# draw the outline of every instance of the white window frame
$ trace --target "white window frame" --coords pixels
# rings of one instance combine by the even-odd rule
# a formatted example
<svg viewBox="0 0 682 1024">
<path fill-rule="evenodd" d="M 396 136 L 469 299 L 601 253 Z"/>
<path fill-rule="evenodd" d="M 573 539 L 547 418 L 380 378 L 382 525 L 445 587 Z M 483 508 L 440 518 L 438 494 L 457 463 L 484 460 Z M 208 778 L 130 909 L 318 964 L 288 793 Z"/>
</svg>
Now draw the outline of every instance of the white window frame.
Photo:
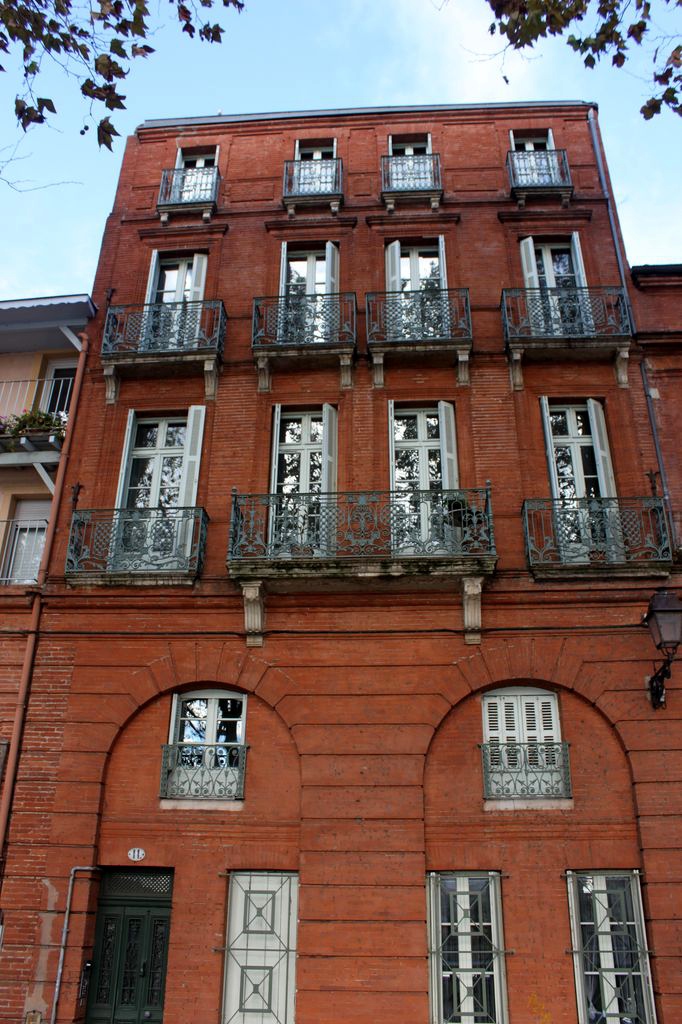
<svg viewBox="0 0 682 1024">
<path fill-rule="evenodd" d="M 411 156 L 415 155 L 413 151 L 416 144 L 420 148 L 425 145 L 426 149 L 424 154 L 416 154 L 417 156 L 422 155 L 432 155 L 432 138 L 430 133 L 426 133 L 422 135 L 416 134 L 408 135 L 388 135 L 388 156 Z M 399 153 L 395 153 L 396 146 L 403 151 Z"/>
<path fill-rule="evenodd" d="M 509 132 L 510 142 L 510 150 L 519 152 L 516 148 L 516 141 L 524 143 L 524 151 L 535 151 L 535 144 L 538 142 L 545 142 L 547 150 L 554 150 L 555 146 L 552 128 L 544 130 L 533 130 L 529 132 L 518 130 L 516 138 L 514 132 L 511 128 Z"/>
<path fill-rule="evenodd" d="M 206 406 L 190 406 L 186 415 L 168 416 L 138 415 L 135 410 L 129 410 L 120 468 L 115 508 L 120 509 L 124 508 L 127 491 L 137 426 L 146 423 L 156 423 L 186 420 L 185 444 L 183 448 L 183 456 L 182 479 L 178 501 L 178 508 L 195 507 L 201 458 Z"/>
<path fill-rule="evenodd" d="M 325 275 L 325 295 L 337 294 L 339 290 L 340 256 L 338 244 L 329 240 L 322 246 L 312 246 L 308 249 L 289 251 L 288 243 L 284 240 L 281 244 L 279 298 L 286 298 L 289 293 L 289 260 L 307 258 L 308 262 L 307 272 L 306 295 L 316 296 L 314 262 L 324 251 Z"/>
<path fill-rule="evenodd" d="M 62 416 L 65 422 L 68 415 L 77 365 L 77 360 L 70 358 L 48 360 L 45 377 L 41 390 L 39 408 L 43 411 L 47 411 L 53 394 L 56 390 L 61 401 L 63 384 L 57 382 L 64 382 L 70 379 L 70 386 L 67 392 L 69 397 L 64 409 L 52 414 Z M 68 378 L 62 377 L 55 377 L 55 372 L 61 370 L 73 370 L 73 376 Z"/>
<path fill-rule="evenodd" d="M 561 743 L 561 729 L 557 694 L 543 689 L 527 687 L 523 688 L 505 688 L 487 692 L 482 697 L 483 723 L 483 735 L 485 743 Z"/>
<path fill-rule="evenodd" d="M 578 1018 L 579 1024 L 629 1024 L 633 1019 L 631 1011 L 619 1009 L 617 988 L 612 981 L 618 973 L 614 955 L 613 922 L 606 907 L 602 922 L 597 921 L 596 936 L 597 949 L 592 948 L 589 954 L 593 957 L 598 952 L 600 968 L 588 972 L 599 979 L 600 1000 L 606 1008 L 595 1018 L 589 1009 L 590 998 L 584 962 L 583 931 L 580 918 L 579 887 L 582 879 L 590 879 L 594 891 L 606 893 L 608 878 L 628 879 L 634 920 L 627 922 L 629 936 L 634 926 L 639 966 L 637 973 L 641 980 L 644 1020 L 637 1013 L 637 1024 L 656 1024 L 656 1016 L 639 874 L 637 870 L 576 871 L 568 870 L 567 875 L 568 894 Z M 598 909 L 600 905 L 598 897 L 593 897 Z"/>
<path fill-rule="evenodd" d="M 178 275 L 178 282 L 173 302 L 194 301 L 203 301 L 207 269 L 208 256 L 204 253 L 187 253 L 177 256 L 167 255 L 157 250 L 152 250 L 145 300 L 145 305 L 153 304 L 155 300 L 161 271 L 164 264 L 177 263 L 185 267 L 185 273 L 191 266 L 191 282 L 189 298 L 184 298 L 184 284 L 181 288 L 181 274 Z"/>
<path fill-rule="evenodd" d="M 457 927 L 459 971 L 452 971 L 453 979 L 456 974 L 462 977 L 466 989 L 466 977 L 481 973 L 472 966 L 472 935 L 477 934 L 465 924 L 470 921 L 471 880 L 487 879 L 489 886 L 491 917 L 491 940 L 492 974 L 494 981 L 494 1024 L 508 1024 L 504 938 L 502 912 L 501 879 L 499 872 L 433 872 L 428 875 L 428 892 L 427 915 L 429 938 L 431 1024 L 446 1024 L 452 1017 L 445 1017 L 443 1006 L 443 958 L 441 952 L 443 941 L 441 910 L 441 880 L 455 881 L 457 923 L 463 927 Z M 468 993 L 460 1002 L 462 1012 L 456 1018 L 460 1024 L 476 1024 L 483 1019 L 475 1014 L 474 996 Z"/>
<path fill-rule="evenodd" d="M 227 800 L 243 800 L 246 745 L 247 695 L 236 691 L 216 689 L 202 689 L 173 694 L 169 731 L 169 747 L 164 756 L 164 773 L 168 775 L 162 789 L 170 799 Z M 180 738 L 182 703 L 189 700 L 207 700 L 206 732 L 203 740 L 188 740 Z M 241 716 L 230 720 L 237 722 L 235 741 L 219 741 L 217 736 L 219 700 L 234 700 L 242 703 Z"/>
<path fill-rule="evenodd" d="M 297 923 L 298 919 L 298 875 L 288 872 L 240 871 L 230 873 L 226 934 L 225 974 L 222 1024 L 294 1024 L 295 1016 Z"/>
<path fill-rule="evenodd" d="M 617 498 L 617 492 L 607 433 L 604 409 L 600 401 L 587 397 L 583 402 L 564 402 L 557 400 L 551 400 L 546 396 L 541 396 L 540 400 L 547 461 L 552 495 L 557 500 L 561 500 L 554 450 L 556 446 L 576 448 L 590 445 L 590 438 L 582 441 L 554 437 L 551 426 L 551 413 L 553 409 L 566 410 L 573 413 L 586 409 L 590 423 L 591 435 L 591 446 L 594 451 L 600 496 L 606 498 Z M 574 465 L 578 493 L 577 498 L 585 498 L 585 491 L 581 461 L 575 456 Z"/>
<path fill-rule="evenodd" d="M 212 688 L 206 689 L 194 690 L 173 694 L 169 731 L 169 743 L 186 746 L 217 745 L 216 735 L 218 700 L 233 699 L 242 702 L 241 729 L 236 742 L 240 745 L 246 745 L 247 695 L 237 691 Z M 206 737 L 203 743 L 196 741 L 186 741 L 179 738 L 182 702 L 194 699 L 208 700 L 209 704 L 207 719 Z"/>
<path fill-rule="evenodd" d="M 295 149 L 294 158 L 296 161 L 307 160 L 315 160 L 334 159 L 337 155 L 337 139 L 331 137 L 328 139 L 320 140 L 313 142 L 298 137 L 295 141 Z M 332 152 L 331 156 L 323 155 L 331 148 Z"/>
<path fill-rule="evenodd" d="M 2 565 L 0 573 L 0 579 L 8 584 L 19 584 L 32 583 L 36 581 L 44 549 L 45 539 L 51 511 L 51 499 L 19 499 L 15 501 L 12 519 L 7 523 L 2 540 Z M 35 561 L 35 572 L 30 575 L 17 575 L 16 569 L 28 561 Z M 28 546 L 19 557 L 19 544 L 22 537 L 26 539 Z"/>
<path fill-rule="evenodd" d="M 388 400 L 390 486 L 392 491 L 396 491 L 395 472 L 395 456 L 396 448 L 394 422 L 396 416 L 403 412 L 417 415 L 421 418 L 437 413 L 439 421 L 439 438 L 441 454 L 441 468 L 442 490 L 457 490 L 459 486 L 456 430 L 454 405 L 450 402 L 440 401 L 434 405 L 415 408 L 409 405 L 404 405 Z M 428 490 L 428 467 L 420 466 L 420 475 L 424 477 L 425 486 L 419 489 Z M 406 448 L 417 443 L 405 442 Z M 425 446 L 428 442 L 419 442 Z"/>
</svg>

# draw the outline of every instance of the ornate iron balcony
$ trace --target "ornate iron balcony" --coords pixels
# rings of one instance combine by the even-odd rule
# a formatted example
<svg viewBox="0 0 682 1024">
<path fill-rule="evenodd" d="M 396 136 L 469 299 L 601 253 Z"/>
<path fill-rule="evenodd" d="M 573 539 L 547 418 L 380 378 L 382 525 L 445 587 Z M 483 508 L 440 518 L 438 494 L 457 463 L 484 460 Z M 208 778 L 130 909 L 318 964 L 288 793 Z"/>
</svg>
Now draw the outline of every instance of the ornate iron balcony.
<svg viewBox="0 0 682 1024">
<path fill-rule="evenodd" d="M 411 558 L 472 559 L 495 555 L 493 523 L 489 488 L 464 490 L 428 491 L 357 492 L 326 494 L 294 494 L 234 495 L 231 524 L 230 559 L 235 560 L 300 560 L 313 562 Z"/>
<path fill-rule="evenodd" d="M 502 296 L 502 311 L 505 336 L 508 342 L 520 339 L 610 339 L 616 337 L 629 337 L 632 332 L 625 296 L 622 288 L 608 286 L 597 288 L 504 289 Z"/>
<path fill-rule="evenodd" d="M 171 799 L 200 799 L 235 800 L 243 799 L 247 747 L 242 744 L 178 744 L 162 745 L 162 761 L 160 787 L 160 797 Z"/>
<path fill-rule="evenodd" d="M 498 743 L 489 742 L 481 745 L 483 767 L 484 795 L 485 799 L 567 799 L 571 797 L 571 786 L 568 744 L 564 742 Z"/>
<path fill-rule="evenodd" d="M 283 193 L 284 198 L 304 199 L 308 197 L 320 197 L 325 199 L 331 196 L 342 196 L 342 159 L 333 159 L 285 161 L 284 168 Z"/>
<path fill-rule="evenodd" d="M 566 151 L 554 149 L 542 151 L 510 151 L 507 155 L 507 167 L 512 189 L 541 190 L 551 188 L 572 190 L 572 184 Z"/>
<path fill-rule="evenodd" d="M 102 345 L 102 355 L 106 357 L 140 355 L 161 355 L 169 358 L 187 353 L 208 352 L 222 356 L 226 326 L 226 315 L 222 302 L 217 300 L 111 306 L 107 314 Z"/>
<path fill-rule="evenodd" d="M 368 345 L 382 344 L 395 345 L 427 342 L 472 341 L 472 331 L 468 289 L 446 289 L 436 288 L 405 292 L 367 293 L 366 298 Z"/>
<path fill-rule="evenodd" d="M 442 191 L 440 160 L 439 154 L 422 154 L 409 156 L 381 156 L 382 192 L 387 193 L 398 192 L 406 193 Z"/>
<path fill-rule="evenodd" d="M 91 510 L 77 510 L 72 517 L 65 572 L 68 577 L 94 577 L 153 576 L 195 578 L 201 570 L 205 546 L 208 517 L 203 508 L 158 508 Z"/>
<path fill-rule="evenodd" d="M 524 502 L 523 514 L 528 560 L 531 567 L 600 568 L 667 566 L 673 562 L 667 522 L 662 499 L 655 497 L 629 498 L 592 498 L 560 499 L 529 499 Z"/>
<path fill-rule="evenodd" d="M 270 346 L 277 348 L 281 346 L 304 347 L 319 345 L 354 348 L 356 341 L 356 297 L 354 293 L 340 293 L 327 295 L 291 295 L 280 297 L 259 297 L 254 299 L 252 341 L 254 350 Z"/>
<path fill-rule="evenodd" d="M 201 168 L 179 168 L 163 170 L 157 207 L 167 207 L 202 205 L 214 205 L 217 200 L 220 178 L 217 167 L 203 167 Z"/>
<path fill-rule="evenodd" d="M 0 584 L 7 585 L 36 583 L 45 542 L 45 538 L 48 524 L 47 519 L 35 519 L 27 520 L 13 519 L 0 522 L 0 536 L 2 540 L 2 552 L 0 556 Z"/>
</svg>

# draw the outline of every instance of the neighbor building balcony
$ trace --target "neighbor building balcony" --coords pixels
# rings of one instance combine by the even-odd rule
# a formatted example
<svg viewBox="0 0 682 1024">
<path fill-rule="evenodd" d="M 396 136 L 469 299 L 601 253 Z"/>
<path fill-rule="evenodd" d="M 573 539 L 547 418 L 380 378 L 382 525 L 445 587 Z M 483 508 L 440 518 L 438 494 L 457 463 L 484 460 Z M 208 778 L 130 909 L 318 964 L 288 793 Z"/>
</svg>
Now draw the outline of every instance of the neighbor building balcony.
<svg viewBox="0 0 682 1024">
<path fill-rule="evenodd" d="M 423 153 L 424 154 L 385 156 L 381 156 L 381 195 L 388 211 L 393 211 L 398 200 L 415 200 L 426 199 L 434 210 L 439 208 L 443 193 L 440 158 L 439 154 Z"/>
<path fill-rule="evenodd" d="M 444 354 L 454 355 L 458 363 L 459 383 L 468 383 L 468 363 L 472 345 L 472 327 L 468 289 L 425 288 L 420 290 L 397 292 L 370 293 L 366 294 L 366 315 L 368 348 L 373 360 L 375 386 L 383 385 L 383 367 L 386 354 L 420 358 L 427 352 L 432 359 Z"/>
<path fill-rule="evenodd" d="M 343 200 L 343 173 L 342 160 L 337 158 L 298 160 L 285 160 L 283 182 L 283 202 L 290 216 L 294 215 L 296 206 L 309 205 L 317 205 L 329 203 L 332 213 L 337 213 Z"/>
<path fill-rule="evenodd" d="M 165 799 L 221 800 L 243 800 L 247 747 L 243 744 L 222 744 L 176 743 L 163 745 L 160 787 L 160 798 Z"/>
<path fill-rule="evenodd" d="M 231 576 L 238 578 L 274 578 L 294 580 L 300 577 L 397 577 L 403 575 L 479 576 L 492 574 L 496 561 L 490 488 L 464 490 L 321 493 L 233 494 L 233 499 L 228 567 Z"/>
<path fill-rule="evenodd" d="M 215 397 L 218 370 L 224 347 L 227 319 L 224 307 L 220 300 L 203 300 L 117 306 L 111 306 L 107 313 L 102 344 L 101 355 L 107 387 L 107 401 L 116 401 L 119 376 L 166 376 L 171 366 L 174 375 L 180 373 L 204 375 L 207 398 Z"/>
<path fill-rule="evenodd" d="M 157 582 L 191 582 L 199 575 L 203 561 L 208 519 L 206 512 L 201 508 L 125 508 L 75 511 L 72 517 L 65 571 L 66 578 L 120 583 L 151 580 Z"/>
<path fill-rule="evenodd" d="M 529 743 L 511 742 L 504 743 L 490 742 L 481 745 L 484 787 L 484 798 L 494 800 L 527 800 L 570 799 L 572 795 L 568 744 L 564 742 L 538 742 Z"/>
<path fill-rule="evenodd" d="M 559 149 L 545 149 L 547 150 L 511 151 L 507 153 L 507 168 L 509 176 L 512 197 L 516 198 L 520 207 L 524 207 L 527 198 L 540 195 L 558 195 L 564 206 L 568 204 L 573 193 L 573 188 L 566 151 Z"/>
<path fill-rule="evenodd" d="M 618 286 L 573 287 L 505 289 L 502 294 L 502 315 L 505 340 L 515 374 L 520 372 L 521 358 L 544 357 L 557 352 L 577 358 L 614 356 L 618 383 L 627 387 L 627 364 L 632 332 L 630 316 L 624 290 Z"/>
<path fill-rule="evenodd" d="M 10 585 L 34 584 L 37 580 L 39 568 L 43 553 L 48 523 L 46 518 L 35 518 L 33 519 L 15 519 L 0 521 L 1 554 L 0 559 L 0 585 Z"/>
<path fill-rule="evenodd" d="M 283 296 L 255 298 L 253 307 L 252 348 L 259 376 L 259 390 L 270 390 L 271 368 L 276 365 L 318 365 L 339 360 L 341 368 L 341 385 L 348 388 L 351 382 L 351 366 L 356 344 L 357 300 L 354 293 L 330 294 L 295 294 Z"/>
<path fill-rule="evenodd" d="M 527 499 L 522 507 L 528 562 L 533 575 L 545 577 L 587 573 L 623 576 L 649 576 L 666 575 L 671 571 L 673 558 L 667 520 L 662 499 L 656 497 L 611 498 L 591 497 L 559 500 L 545 499 Z"/>
<path fill-rule="evenodd" d="M 218 168 L 213 166 L 183 168 L 163 169 L 157 206 L 162 222 L 167 221 L 170 212 L 200 210 L 204 219 L 208 221 L 216 208 L 220 183 Z"/>
</svg>

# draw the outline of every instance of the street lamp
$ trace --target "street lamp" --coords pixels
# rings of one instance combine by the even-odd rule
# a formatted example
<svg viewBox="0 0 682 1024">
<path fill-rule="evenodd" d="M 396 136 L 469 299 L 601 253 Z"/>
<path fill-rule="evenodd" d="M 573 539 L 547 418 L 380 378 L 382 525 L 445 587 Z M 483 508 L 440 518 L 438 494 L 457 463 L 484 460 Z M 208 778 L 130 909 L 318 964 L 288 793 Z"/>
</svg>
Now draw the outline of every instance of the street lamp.
<svg viewBox="0 0 682 1024">
<path fill-rule="evenodd" d="M 655 709 L 665 706 L 666 699 L 665 690 L 665 682 L 670 678 L 672 662 L 682 639 L 682 605 L 676 593 L 661 588 L 652 595 L 647 612 L 642 623 L 648 628 L 655 646 L 665 656 L 665 661 L 649 679 L 649 684 L 652 706 Z"/>
</svg>

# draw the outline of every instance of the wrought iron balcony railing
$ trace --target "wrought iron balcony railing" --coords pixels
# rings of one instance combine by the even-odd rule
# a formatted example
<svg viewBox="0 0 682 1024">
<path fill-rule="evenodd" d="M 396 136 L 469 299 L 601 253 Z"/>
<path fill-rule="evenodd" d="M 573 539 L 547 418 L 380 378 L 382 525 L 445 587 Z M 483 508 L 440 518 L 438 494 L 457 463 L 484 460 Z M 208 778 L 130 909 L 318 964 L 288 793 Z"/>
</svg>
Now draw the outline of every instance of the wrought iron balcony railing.
<svg viewBox="0 0 682 1024">
<path fill-rule="evenodd" d="M 0 420 L 10 415 L 18 415 L 27 410 L 37 410 L 61 416 L 66 420 L 69 408 L 73 386 L 73 377 L 54 377 L 34 379 L 0 381 Z"/>
<path fill-rule="evenodd" d="M 217 167 L 203 167 L 201 168 L 184 168 L 166 169 L 162 171 L 161 185 L 157 205 L 159 207 L 215 204 L 217 200 L 220 178 Z"/>
<path fill-rule="evenodd" d="M 170 357 L 183 354 L 208 351 L 220 355 L 223 351 L 226 326 L 226 315 L 222 302 L 218 300 L 113 306 L 108 309 L 102 345 L 102 355 L 106 357 L 156 354 Z"/>
<path fill-rule="evenodd" d="M 339 346 L 353 349 L 356 341 L 356 297 L 354 293 L 340 293 L 325 295 L 291 295 L 280 297 L 259 297 L 254 299 L 252 341 L 254 350 L 269 346 L 284 346 L 305 347 L 319 345 Z"/>
<path fill-rule="evenodd" d="M 295 494 L 233 495 L 230 548 L 230 560 L 261 560 L 296 559 L 316 562 L 373 558 L 473 558 L 495 555 L 492 511 L 489 488 L 462 490 L 430 491 L 355 492 L 326 494 Z"/>
<path fill-rule="evenodd" d="M 243 799 L 247 747 L 242 744 L 177 744 L 163 745 L 160 787 L 160 797 L 171 799 L 198 799 L 239 800 Z"/>
<path fill-rule="evenodd" d="M 423 154 L 408 156 L 381 156 L 382 192 L 388 193 L 397 192 L 425 192 L 442 190 L 440 158 L 439 154 Z"/>
<path fill-rule="evenodd" d="M 65 572 L 68 577 L 102 577 L 134 575 L 196 577 L 201 569 L 205 546 L 208 517 L 203 508 L 162 508 L 79 510 L 73 514 L 69 539 Z"/>
<path fill-rule="evenodd" d="M 505 289 L 502 293 L 502 307 L 504 330 L 507 341 L 542 339 L 605 339 L 631 336 L 632 330 L 623 288 L 607 286 L 598 288 Z"/>
<path fill-rule="evenodd" d="M 402 292 L 368 293 L 366 297 L 367 323 L 368 345 L 384 344 L 399 345 L 404 343 L 443 342 L 472 339 L 472 331 L 468 289 L 436 289 Z"/>
<path fill-rule="evenodd" d="M 484 795 L 485 799 L 566 799 L 571 797 L 571 785 L 568 743 L 562 742 L 535 742 L 525 743 L 511 742 L 505 743 L 489 742 L 481 745 L 483 767 Z"/>
<path fill-rule="evenodd" d="M 592 497 L 560 500 L 532 499 L 524 501 L 523 514 L 528 559 L 531 567 L 611 567 L 659 564 L 666 565 L 672 562 L 672 552 L 667 522 L 662 499 L 657 497 L 619 498 Z"/>
<path fill-rule="evenodd" d="M 0 538 L 2 538 L 2 552 L 0 564 L 0 584 L 6 585 L 19 584 L 30 584 L 36 582 L 43 552 L 48 523 L 46 519 L 23 520 L 16 519 L 0 521 Z"/>
<path fill-rule="evenodd" d="M 285 161 L 284 167 L 283 194 L 284 198 L 328 197 L 342 194 L 342 159 L 333 159 Z"/>
<path fill-rule="evenodd" d="M 566 151 L 558 149 L 540 151 L 510 151 L 507 155 L 507 167 L 512 189 L 522 189 L 571 188 L 572 184 Z"/>
</svg>

